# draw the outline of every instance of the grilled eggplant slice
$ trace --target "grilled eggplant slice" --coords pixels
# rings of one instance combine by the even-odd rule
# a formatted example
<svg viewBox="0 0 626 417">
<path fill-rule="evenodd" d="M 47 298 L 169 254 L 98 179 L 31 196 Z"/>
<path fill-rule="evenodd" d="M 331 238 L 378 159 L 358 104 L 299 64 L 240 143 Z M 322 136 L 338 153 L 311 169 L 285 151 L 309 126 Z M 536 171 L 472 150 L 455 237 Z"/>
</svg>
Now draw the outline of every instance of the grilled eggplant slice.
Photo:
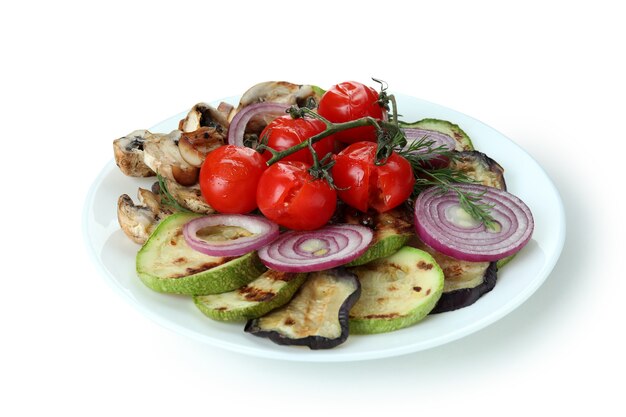
<svg viewBox="0 0 626 417">
<path fill-rule="evenodd" d="M 158 292 L 194 295 L 200 295 L 220 293 L 234 290 L 247 284 L 263 273 L 266 269 L 258 258 L 255 251 L 237 258 L 213 257 L 194 250 L 186 244 L 183 234 L 183 228 L 184 224 L 200 215 L 192 213 L 175 213 L 166 218 L 158 225 L 149 238 L 139 251 L 136 258 L 136 272 L 145 285 Z"/>
<path fill-rule="evenodd" d="M 291 345 L 306 346 L 312 349 L 326 349 L 336 347 L 347 339 L 349 332 L 349 312 L 360 296 L 361 289 L 357 277 L 343 268 L 339 268 L 309 274 L 308 278 L 290 302 L 284 306 L 262 317 L 248 321 L 245 327 L 245 331 L 259 337 L 265 337 L 280 345 Z"/>
<path fill-rule="evenodd" d="M 268 270 L 258 278 L 246 285 L 233 291 L 217 294 L 198 296 L 194 297 L 194 303 L 205 315 L 213 319 L 223 321 L 230 321 L 245 320 L 260 317 L 272 310 L 287 303 L 305 280 L 307 275 L 303 273 L 286 273 L 272 270 Z"/>
<path fill-rule="evenodd" d="M 423 319 L 434 308 L 442 293 L 444 285 L 444 276 L 443 272 L 431 255 L 418 249 L 406 246 L 391 256 L 377 260 L 365 265 L 348 269 L 357 275 L 362 287 L 362 295 L 350 312 L 350 332 L 364 334 L 380 333 L 394 331 L 414 324 Z"/>
<path fill-rule="evenodd" d="M 455 151 L 467 151 L 475 149 L 468 135 L 457 125 L 445 120 L 427 118 L 413 123 L 401 123 L 401 128 L 417 128 L 439 132 L 447 135 L 455 139 L 456 143 Z"/>
<path fill-rule="evenodd" d="M 445 255 L 425 244 L 417 238 L 411 241 L 412 245 L 426 252 L 430 253 L 442 270 L 444 274 L 444 287 L 442 296 L 431 313 L 438 313 L 456 310 L 460 308 L 466 307 L 476 302 L 482 296 L 490 291 L 495 287 L 497 279 L 497 264 L 494 262 L 471 262 L 459 260 Z"/>
<path fill-rule="evenodd" d="M 504 169 L 495 161 L 485 154 L 478 151 L 463 151 L 456 154 L 457 158 L 450 163 L 450 168 L 461 171 L 469 177 L 479 182 L 483 185 L 500 189 L 506 191 L 506 185 L 504 177 Z"/>
<path fill-rule="evenodd" d="M 356 266 L 365 264 L 373 260 L 385 257 L 394 253 L 407 243 L 413 234 L 414 228 L 411 221 L 411 213 L 406 207 L 402 206 L 384 213 L 379 213 L 373 212 L 365 213 L 347 206 L 341 207 L 341 212 L 338 219 L 340 223 L 357 224 L 371 228 L 374 233 L 372 241 L 366 252 L 356 259 L 347 264 L 346 266 Z"/>
</svg>

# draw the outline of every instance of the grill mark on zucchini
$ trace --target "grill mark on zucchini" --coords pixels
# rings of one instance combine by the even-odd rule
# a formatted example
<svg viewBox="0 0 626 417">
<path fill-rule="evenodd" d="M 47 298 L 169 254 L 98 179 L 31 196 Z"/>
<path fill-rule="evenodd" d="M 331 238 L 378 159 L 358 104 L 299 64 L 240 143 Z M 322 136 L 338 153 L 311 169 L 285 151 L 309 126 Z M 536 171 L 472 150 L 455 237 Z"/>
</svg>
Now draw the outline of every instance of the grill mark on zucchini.
<svg viewBox="0 0 626 417">
<path fill-rule="evenodd" d="M 248 286 L 244 286 L 238 290 L 240 294 L 242 294 L 246 300 L 259 302 L 268 301 L 275 297 L 276 293 L 269 291 L 265 291 L 258 288 Z"/>
<path fill-rule="evenodd" d="M 431 269 L 433 268 L 433 264 L 427 263 L 421 260 L 417 263 L 417 268 L 419 269 L 426 270 L 426 271 Z"/>
<path fill-rule="evenodd" d="M 205 315 L 216 320 L 227 321 L 244 320 L 262 316 L 270 311 L 287 303 L 305 280 L 306 274 L 287 273 L 268 270 L 251 282 L 233 291 L 217 294 L 194 297 L 195 304 Z"/>
</svg>

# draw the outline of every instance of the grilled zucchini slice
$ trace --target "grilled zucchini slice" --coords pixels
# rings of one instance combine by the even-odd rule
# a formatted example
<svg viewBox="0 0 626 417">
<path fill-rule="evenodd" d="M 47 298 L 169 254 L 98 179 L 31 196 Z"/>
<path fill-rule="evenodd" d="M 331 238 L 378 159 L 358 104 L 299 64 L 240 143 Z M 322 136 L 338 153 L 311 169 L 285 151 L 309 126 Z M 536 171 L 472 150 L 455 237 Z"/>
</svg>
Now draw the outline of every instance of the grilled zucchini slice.
<svg viewBox="0 0 626 417">
<path fill-rule="evenodd" d="M 444 285 L 444 276 L 443 272 L 431 255 L 418 249 L 406 246 L 390 256 L 358 267 L 348 268 L 357 275 L 361 284 L 362 292 L 361 296 L 350 312 L 350 329 L 352 333 L 368 334 L 394 331 L 414 324 L 423 319 L 434 308 L 442 293 Z"/>
<path fill-rule="evenodd" d="M 365 253 L 356 259 L 345 265 L 348 266 L 356 266 L 365 264 L 373 260 L 385 257 L 394 253 L 406 244 L 409 239 L 413 236 L 414 230 L 411 219 L 412 214 L 405 206 L 399 207 L 384 213 L 371 212 L 365 213 L 347 206 L 342 208 L 340 220 L 342 223 L 363 225 L 372 229 L 373 233 L 373 239 Z"/>
<path fill-rule="evenodd" d="M 286 273 L 272 270 L 268 270 L 259 277 L 248 284 L 233 291 L 217 294 L 194 296 L 194 302 L 201 312 L 212 319 L 223 321 L 230 321 L 245 320 L 260 317 L 272 310 L 287 303 L 305 280 L 307 274 L 301 273 Z"/>
<path fill-rule="evenodd" d="M 357 277 L 343 268 L 311 273 L 294 297 L 289 303 L 273 311 L 262 317 L 248 321 L 244 330 L 256 336 L 268 338 L 275 343 L 282 345 L 289 345 L 306 346 L 312 349 L 325 349 L 332 348 L 341 344 L 347 339 L 349 332 L 349 311 L 359 297 L 361 289 Z"/>
<path fill-rule="evenodd" d="M 155 229 L 139 251 L 136 258 L 136 271 L 143 283 L 150 288 L 159 292 L 192 295 L 200 295 L 220 293 L 233 290 L 243 286 L 261 275 L 266 269 L 258 258 L 256 252 L 251 252 L 238 258 L 216 257 L 206 255 L 193 249 L 187 245 L 183 235 L 183 226 L 189 221 L 202 215 L 191 213 L 175 213 L 163 220 Z"/>
</svg>

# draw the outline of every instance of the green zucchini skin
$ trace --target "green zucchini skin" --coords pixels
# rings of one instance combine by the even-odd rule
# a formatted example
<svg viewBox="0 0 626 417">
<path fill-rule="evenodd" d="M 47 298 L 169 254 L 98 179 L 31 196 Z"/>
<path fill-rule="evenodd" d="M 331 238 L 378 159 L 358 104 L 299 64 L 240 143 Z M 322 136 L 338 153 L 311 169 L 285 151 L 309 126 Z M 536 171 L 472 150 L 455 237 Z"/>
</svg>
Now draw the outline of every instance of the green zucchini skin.
<svg viewBox="0 0 626 417">
<path fill-rule="evenodd" d="M 345 265 L 347 267 L 363 265 L 377 259 L 383 258 L 396 252 L 407 243 L 411 236 L 410 234 L 400 234 L 398 235 L 390 235 L 385 237 L 370 245 L 365 253 L 358 258 Z"/>
<path fill-rule="evenodd" d="M 146 286 L 157 292 L 190 295 L 198 295 L 213 294 L 231 291 L 249 283 L 263 273 L 266 269 L 254 251 L 234 259 L 213 257 L 199 253 L 188 246 L 182 236 L 182 228 L 188 221 L 202 215 L 191 213 L 176 213 L 169 216 L 160 223 L 139 251 L 136 258 L 136 271 L 139 277 Z M 173 270 L 167 271 L 168 268 L 178 268 Z"/>
<path fill-rule="evenodd" d="M 273 311 L 262 317 L 250 320 L 246 324 L 244 331 L 258 337 L 269 338 L 272 342 L 281 345 L 305 346 L 313 350 L 334 348 L 347 340 L 350 331 L 349 320 L 349 311 L 360 297 L 361 289 L 359 281 L 355 275 L 344 268 L 336 268 L 329 270 L 310 273 L 306 281 L 289 303 Z M 332 327 L 328 325 L 331 320 Z"/>
<path fill-rule="evenodd" d="M 306 279 L 307 273 L 288 273 L 269 270 L 248 284 L 231 292 L 194 296 L 194 303 L 203 314 L 212 319 L 222 321 L 240 321 L 260 317 L 290 301 L 294 294 Z"/>
<path fill-rule="evenodd" d="M 424 251 L 406 246 L 388 257 L 374 261 L 364 266 L 348 268 L 359 277 L 362 289 L 362 295 L 350 312 L 350 332 L 356 334 L 369 334 L 389 332 L 401 329 L 412 325 L 425 318 L 435 306 L 440 298 L 444 287 L 444 273 L 431 255 Z"/>
<path fill-rule="evenodd" d="M 455 150 L 460 151 L 467 151 L 474 150 L 473 144 L 469 136 L 457 125 L 445 120 L 430 118 L 426 118 L 412 123 L 401 122 L 400 125 L 403 128 L 417 128 L 439 132 L 451 137 L 456 141 L 456 145 Z"/>
</svg>

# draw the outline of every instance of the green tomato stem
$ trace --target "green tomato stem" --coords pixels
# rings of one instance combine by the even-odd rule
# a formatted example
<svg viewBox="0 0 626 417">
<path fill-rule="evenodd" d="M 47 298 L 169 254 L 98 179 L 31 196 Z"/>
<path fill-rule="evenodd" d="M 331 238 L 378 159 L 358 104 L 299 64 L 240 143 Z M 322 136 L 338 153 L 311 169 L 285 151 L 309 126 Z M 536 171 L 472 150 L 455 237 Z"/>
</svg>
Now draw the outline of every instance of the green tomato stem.
<svg viewBox="0 0 626 417">
<path fill-rule="evenodd" d="M 377 120 L 371 117 L 366 117 L 343 123 L 335 123 L 331 122 L 309 109 L 302 108 L 303 113 L 313 118 L 323 121 L 326 125 L 326 129 L 319 133 L 300 143 L 282 151 L 274 152 L 272 157 L 267 161 L 267 165 L 269 166 L 294 153 L 308 147 L 310 148 L 315 143 L 331 135 L 341 131 L 358 127 L 368 126 L 372 126 L 376 129 L 378 133 L 382 133 L 382 128 Z"/>
</svg>

